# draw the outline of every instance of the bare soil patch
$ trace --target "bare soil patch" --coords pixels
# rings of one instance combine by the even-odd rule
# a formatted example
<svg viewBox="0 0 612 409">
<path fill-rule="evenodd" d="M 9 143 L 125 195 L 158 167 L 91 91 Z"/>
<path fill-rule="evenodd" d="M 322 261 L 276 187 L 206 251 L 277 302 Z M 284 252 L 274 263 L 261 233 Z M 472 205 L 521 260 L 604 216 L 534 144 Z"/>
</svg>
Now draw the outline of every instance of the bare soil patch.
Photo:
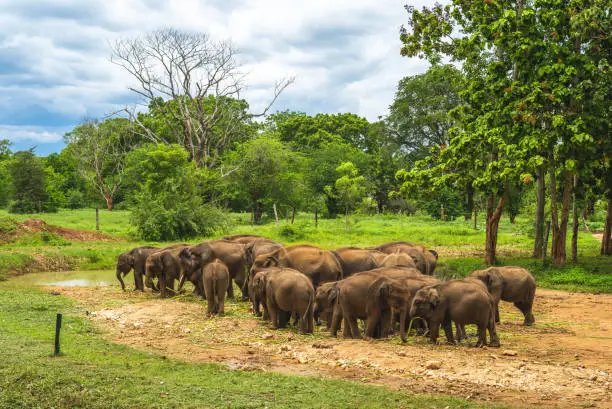
<svg viewBox="0 0 612 409">
<path fill-rule="evenodd" d="M 289 374 L 338 378 L 385 385 L 391 388 L 421 393 L 450 395 L 482 402 L 494 402 L 522 408 L 543 407 L 585 407 L 612 408 L 612 295 L 598 295 L 538 289 L 534 312 L 537 321 L 534 327 L 523 327 L 520 312 L 506 302 L 501 306 L 502 322 L 498 328 L 502 343 L 501 349 L 478 349 L 468 346 L 475 342 L 475 337 L 459 346 L 431 345 L 422 337 L 413 337 L 404 345 L 396 338 L 372 341 L 331 339 L 321 327 L 311 336 L 300 335 L 294 329 L 274 330 L 267 324 L 249 314 L 247 303 L 226 303 L 227 317 L 205 318 L 205 303 L 190 298 L 161 300 L 150 294 L 118 291 L 116 287 L 79 288 L 50 287 L 51 290 L 76 299 L 90 312 L 88 316 L 105 331 L 107 338 L 114 342 L 155 351 L 165 356 L 191 362 L 212 362 L 224 364 L 234 370 L 271 371 Z M 475 333 L 475 328 L 468 328 L 468 333 Z"/>
<path fill-rule="evenodd" d="M 101 232 L 88 231 L 84 230 L 78 230 L 62 227 L 53 226 L 40 219 L 29 219 L 17 224 L 16 229 L 15 236 L 44 232 L 48 232 L 56 234 L 70 241 L 119 241 L 119 238 L 113 237 Z"/>
</svg>

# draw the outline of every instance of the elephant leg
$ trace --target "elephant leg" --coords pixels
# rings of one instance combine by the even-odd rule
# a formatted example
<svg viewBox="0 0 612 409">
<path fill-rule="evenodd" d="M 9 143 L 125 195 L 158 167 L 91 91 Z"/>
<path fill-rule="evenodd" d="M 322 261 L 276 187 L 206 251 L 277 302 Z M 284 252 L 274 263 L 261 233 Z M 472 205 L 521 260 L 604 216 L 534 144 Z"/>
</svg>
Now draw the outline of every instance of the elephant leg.
<svg viewBox="0 0 612 409">
<path fill-rule="evenodd" d="M 478 331 L 478 340 L 476 344 L 475 343 L 475 347 L 482 347 L 486 345 L 486 326 L 483 324 L 479 324 L 477 325 Z"/>
<path fill-rule="evenodd" d="M 457 342 L 461 342 L 464 339 L 466 339 L 465 326 L 461 324 L 455 323 L 457 338 L 456 336 Z"/>
<path fill-rule="evenodd" d="M 291 317 L 291 312 L 283 311 L 279 309 L 278 312 L 278 328 L 286 328 L 289 321 L 290 321 Z"/>
<path fill-rule="evenodd" d="M 452 325 L 452 321 L 448 319 L 445 319 L 442 324 L 448 344 L 455 345 L 455 341 L 453 336 Z"/>
<path fill-rule="evenodd" d="M 208 315 L 212 315 L 213 314 L 214 306 L 214 291 L 213 287 L 212 280 L 208 280 L 204 282 L 204 291 L 206 296 L 207 302 L 207 311 Z"/>
<path fill-rule="evenodd" d="M 379 308 L 373 308 L 374 311 L 368 315 L 366 322 L 365 329 L 365 336 L 371 338 L 375 338 L 380 336 L 380 328 L 381 312 Z M 378 329 L 378 334 L 377 332 Z"/>
<path fill-rule="evenodd" d="M 269 295 L 267 301 L 266 300 L 267 306 L 267 310 L 270 320 L 272 324 L 274 329 L 278 328 L 279 322 L 279 311 L 276 306 L 270 298 Z"/>
<path fill-rule="evenodd" d="M 330 334 L 332 337 L 336 337 L 343 315 L 341 311 L 341 306 L 337 305 L 336 305 L 333 310 L 331 321 L 329 328 Z M 346 324 L 345 327 L 346 329 Z"/>
<path fill-rule="evenodd" d="M 227 294 L 228 298 L 233 299 L 234 299 L 233 281 L 233 280 L 231 277 L 229 283 L 227 290 Z"/>
<path fill-rule="evenodd" d="M 523 313 L 524 317 L 524 321 L 523 325 L 527 326 L 531 326 L 535 323 L 535 319 L 532 312 L 532 301 L 523 301 L 521 302 L 515 302 L 514 305 Z"/>
<path fill-rule="evenodd" d="M 134 274 L 135 286 L 136 290 L 140 291 L 144 291 L 144 286 L 142 273 L 138 272 L 135 270 L 134 269 Z"/>
<path fill-rule="evenodd" d="M 381 329 L 380 337 L 385 338 L 389 337 L 394 331 L 395 321 L 395 315 L 390 308 L 382 312 L 381 316 L 380 325 L 380 331 Z"/>
<path fill-rule="evenodd" d="M 241 283 L 243 284 L 240 284 L 242 293 L 242 297 L 241 301 L 248 301 L 249 299 L 248 287 L 246 279 Z"/>
<path fill-rule="evenodd" d="M 217 313 L 220 315 L 224 315 L 224 310 L 225 288 L 223 288 L 223 284 L 222 283 L 218 283 L 217 292 L 216 291 L 217 297 L 216 295 L 217 301 Z"/>
<path fill-rule="evenodd" d="M 496 326 L 494 320 L 489 320 L 489 324 L 487 325 L 487 329 L 489 333 L 490 340 L 489 345 L 489 347 L 500 347 L 501 345 L 500 340 L 497 334 L 496 330 Z M 484 341 L 486 344 L 486 334 L 483 329 L 484 337 Z"/>
<path fill-rule="evenodd" d="M 355 316 L 350 316 L 349 314 L 349 316 L 345 318 L 345 322 L 348 322 L 348 326 L 350 330 L 351 336 L 351 338 L 358 339 L 362 339 L 363 337 L 361 331 L 360 331 L 358 326 L 357 319 Z"/>
<path fill-rule="evenodd" d="M 439 333 L 440 322 L 435 321 L 435 323 L 432 319 L 430 322 L 430 326 L 429 330 L 430 334 L 430 341 L 434 344 L 436 344 Z"/>
<path fill-rule="evenodd" d="M 498 304 L 500 304 L 498 303 L 496 304 L 495 305 L 495 321 L 496 323 L 500 323 L 500 319 L 499 308 Z"/>
</svg>

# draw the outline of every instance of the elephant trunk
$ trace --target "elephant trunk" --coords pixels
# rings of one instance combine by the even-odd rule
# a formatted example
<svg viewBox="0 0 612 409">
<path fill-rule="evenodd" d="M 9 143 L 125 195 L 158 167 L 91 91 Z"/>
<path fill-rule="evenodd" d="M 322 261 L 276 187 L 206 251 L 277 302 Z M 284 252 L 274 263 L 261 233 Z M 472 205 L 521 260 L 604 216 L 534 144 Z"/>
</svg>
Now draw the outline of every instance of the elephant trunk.
<svg viewBox="0 0 612 409">
<path fill-rule="evenodd" d="M 182 274 L 181 274 L 177 290 L 177 292 L 180 292 L 182 289 L 186 279 L 187 274 L 184 270 Z"/>
<path fill-rule="evenodd" d="M 167 296 L 167 292 L 165 278 L 163 273 L 161 274 L 160 275 L 158 281 L 159 289 L 161 293 L 161 297 L 164 298 L 168 297 Z"/>
<path fill-rule="evenodd" d="M 125 291 L 125 286 L 124 282 L 122 278 L 122 272 L 118 267 L 116 270 L 116 277 L 119 281 L 121 285 L 123 291 Z M 125 274 L 127 274 L 126 272 Z"/>
<path fill-rule="evenodd" d="M 407 342 L 406 335 L 406 324 L 408 307 L 407 305 L 401 309 L 400 318 L 400 335 L 402 342 Z"/>
</svg>

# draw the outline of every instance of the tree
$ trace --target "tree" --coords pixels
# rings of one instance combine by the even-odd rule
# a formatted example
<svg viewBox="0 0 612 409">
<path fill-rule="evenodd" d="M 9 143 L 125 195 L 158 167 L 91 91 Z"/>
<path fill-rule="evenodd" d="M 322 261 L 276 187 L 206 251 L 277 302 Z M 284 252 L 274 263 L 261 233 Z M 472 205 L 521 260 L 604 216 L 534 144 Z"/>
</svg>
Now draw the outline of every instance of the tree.
<svg viewBox="0 0 612 409">
<path fill-rule="evenodd" d="M 235 188 L 246 200 L 253 213 L 253 220 L 256 224 L 260 222 L 265 209 L 270 207 L 275 203 L 286 203 L 292 207 L 296 206 L 304 188 L 302 182 L 303 178 L 300 157 L 279 140 L 266 134 L 262 134 L 256 138 L 248 141 L 239 146 L 237 150 L 229 153 L 225 163 L 236 170 L 230 175 L 230 182 Z"/>
<path fill-rule="evenodd" d="M 0 139 L 0 208 L 5 207 L 8 203 L 11 196 L 11 186 L 12 188 L 11 174 L 9 166 L 9 162 L 11 157 L 11 153 L 10 149 L 11 143 L 9 140 L 4 140 Z"/>
<path fill-rule="evenodd" d="M 236 51 L 230 42 L 214 42 L 206 33 L 188 32 L 167 28 L 153 31 L 143 36 L 119 39 L 113 46 L 111 61 L 125 69 L 136 81 L 136 85 L 128 88 L 143 99 L 152 111 L 160 112 L 166 134 L 148 125 L 133 111 L 125 110 L 140 127 L 144 136 L 154 143 L 177 143 L 189 152 L 189 158 L 195 161 L 197 167 L 213 167 L 224 150 L 232 143 L 236 136 L 236 127 L 251 118 L 265 115 L 282 91 L 292 83 L 293 79 L 279 81 L 276 85 L 272 101 L 261 113 L 254 114 L 242 109 L 227 109 L 229 101 L 239 101 L 244 87 L 244 78 L 236 58 Z"/>
<path fill-rule="evenodd" d="M 103 197 L 110 212 L 113 208 L 115 195 L 122 183 L 123 173 L 127 153 L 137 145 L 139 140 L 133 124 L 129 120 L 121 118 L 114 118 L 100 122 L 96 120 L 87 121 L 76 127 L 70 132 L 65 135 L 65 141 L 72 150 L 79 162 L 79 167 L 84 177 L 88 179 Z"/>
<path fill-rule="evenodd" d="M 39 213 L 48 210 L 48 195 L 45 189 L 45 172 L 40 159 L 35 156 L 32 150 L 16 152 L 13 156 L 9 166 L 13 187 L 13 198 L 14 200 L 9 209 L 10 213 Z"/>
<path fill-rule="evenodd" d="M 550 168 L 550 190 L 553 238 L 552 255 L 554 264 L 564 264 L 567 227 L 574 174 L 584 168 L 584 157 L 593 154 L 594 140 L 589 121 L 595 112 L 586 102 L 596 97 L 604 76 L 608 72 L 609 34 L 610 21 L 605 0 L 574 1 L 542 0 L 534 3 L 506 1 L 465 2 L 454 0 L 449 5 L 417 10 L 408 6 L 410 31 L 404 29 L 399 37 L 403 43 L 402 54 L 410 56 L 423 56 L 436 63 L 444 54 L 462 62 L 469 83 L 462 94 L 468 105 L 465 110 L 456 110 L 462 124 L 446 155 L 446 165 L 450 156 L 460 159 L 463 154 L 478 166 L 472 167 L 479 176 L 473 183 L 474 187 L 483 188 L 490 194 L 487 200 L 487 264 L 494 261 L 497 228 L 508 190 L 506 186 L 520 174 L 525 183 L 533 179 L 529 172 L 544 165 Z M 461 29 L 463 36 L 451 36 L 455 29 Z M 558 209 L 560 193 L 562 206 Z"/>
<path fill-rule="evenodd" d="M 363 176 L 359 176 L 359 172 L 356 166 L 350 162 L 344 162 L 335 169 L 341 175 L 335 182 L 335 193 L 340 203 L 344 207 L 345 215 L 345 228 L 347 231 L 349 227 L 348 218 L 349 210 L 353 209 L 355 205 L 359 203 L 365 194 L 365 179 Z M 327 190 L 331 190 L 330 186 Z M 330 192 L 330 195 L 335 194 Z"/>
<path fill-rule="evenodd" d="M 132 220 L 141 238 L 145 240 L 165 241 L 178 240 L 221 233 L 226 227 L 227 219 L 219 209 L 203 202 L 199 182 L 201 170 L 195 168 L 195 162 L 189 162 L 187 153 L 180 145 L 149 144 L 130 153 L 127 160 L 126 173 L 134 176 L 137 188 L 133 193 Z"/>
<path fill-rule="evenodd" d="M 463 88 L 465 79 L 461 71 L 451 65 L 435 65 L 422 74 L 403 78 L 399 83 L 394 100 L 389 109 L 389 115 L 386 119 L 390 132 L 395 141 L 402 151 L 409 155 L 413 162 L 426 156 L 431 146 L 447 146 L 450 142 L 448 132 L 454 121 L 448 112 L 462 103 L 459 93 Z"/>
</svg>

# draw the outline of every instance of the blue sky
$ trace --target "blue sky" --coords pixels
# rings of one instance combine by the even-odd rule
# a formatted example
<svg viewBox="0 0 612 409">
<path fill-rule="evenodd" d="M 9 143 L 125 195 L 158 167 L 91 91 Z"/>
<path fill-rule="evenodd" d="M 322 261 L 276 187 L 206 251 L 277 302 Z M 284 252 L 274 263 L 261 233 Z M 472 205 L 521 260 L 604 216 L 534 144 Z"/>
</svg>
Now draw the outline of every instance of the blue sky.
<svg viewBox="0 0 612 409">
<path fill-rule="evenodd" d="M 232 41 L 240 51 L 238 58 L 247 74 L 248 89 L 244 95 L 255 112 L 268 102 L 276 80 L 293 75 L 296 82 L 280 96 L 273 109 L 302 111 L 312 114 L 323 112 L 354 112 L 372 120 L 386 114 L 397 84 L 402 77 L 423 72 L 427 67 L 425 61 L 400 57 L 399 28 L 405 21 L 404 0 L 311 0 L 307 2 L 294 0 L 211 0 L 207 1 L 185 0 L 0 0 L 0 139 L 9 139 L 14 143 L 13 150 L 27 149 L 36 146 L 36 153 L 43 155 L 63 149 L 63 135 L 84 119 L 102 117 L 137 101 L 128 88 L 133 82 L 129 75 L 110 62 L 109 42 L 164 27 L 207 32 L 212 38 Z"/>
</svg>

